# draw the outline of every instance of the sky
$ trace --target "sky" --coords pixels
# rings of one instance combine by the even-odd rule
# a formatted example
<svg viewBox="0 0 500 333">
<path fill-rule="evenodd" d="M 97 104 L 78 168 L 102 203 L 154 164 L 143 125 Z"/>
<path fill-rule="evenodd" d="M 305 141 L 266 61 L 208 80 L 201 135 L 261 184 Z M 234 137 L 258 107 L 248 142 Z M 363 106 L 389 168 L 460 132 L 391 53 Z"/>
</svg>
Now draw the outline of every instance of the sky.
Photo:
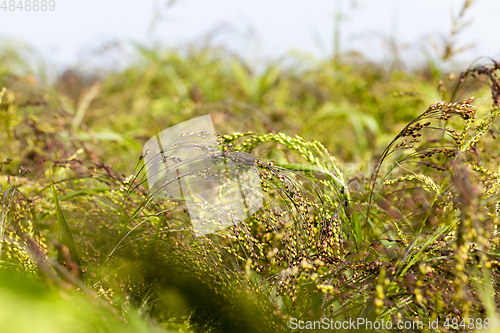
<svg viewBox="0 0 500 333">
<path fill-rule="evenodd" d="M 53 0 L 54 11 L 12 10 L 0 7 L 0 42 L 11 41 L 21 41 L 35 47 L 45 59 L 61 67 L 90 61 L 104 45 L 114 42 L 137 42 L 145 45 L 160 44 L 171 47 L 177 47 L 193 42 L 199 42 L 210 35 L 212 43 L 225 46 L 251 62 L 279 58 L 292 50 L 326 58 L 334 53 L 335 30 L 339 34 L 338 43 L 341 52 L 356 50 L 373 60 L 385 59 L 391 56 L 387 42 L 391 39 L 399 44 L 406 59 L 422 60 L 427 49 L 432 54 L 431 39 L 442 45 L 441 39 L 450 33 L 453 13 L 457 15 L 464 1 L 457 0 L 267 0 L 98 0 Z M 500 25 L 495 23 L 500 13 L 500 0 L 476 0 L 465 16 L 472 24 L 457 38 L 459 47 L 474 44 L 472 48 L 457 59 L 463 62 L 469 62 L 480 56 L 500 57 Z M 22 0 L 15 0 L 16 6 Z"/>
</svg>

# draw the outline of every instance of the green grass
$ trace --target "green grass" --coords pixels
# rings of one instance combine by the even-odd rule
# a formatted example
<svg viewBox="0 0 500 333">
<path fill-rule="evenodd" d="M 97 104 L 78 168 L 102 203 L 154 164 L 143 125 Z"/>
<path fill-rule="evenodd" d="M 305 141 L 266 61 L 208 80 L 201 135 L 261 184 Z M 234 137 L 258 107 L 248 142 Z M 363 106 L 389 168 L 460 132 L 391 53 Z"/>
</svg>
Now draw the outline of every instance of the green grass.
<svg viewBox="0 0 500 333">
<path fill-rule="evenodd" d="M 496 318 L 498 310 L 498 178 L 498 86 L 496 62 L 465 73 L 463 84 L 459 75 L 391 68 L 347 55 L 321 61 L 291 57 L 271 64 L 257 74 L 242 61 L 220 48 L 191 48 L 184 52 L 136 46 L 140 58 L 122 70 L 91 75 L 75 71 L 66 73 L 50 84 L 23 65 L 23 55 L 10 48 L 0 52 L 0 84 L 6 87 L 0 98 L 1 175 L 0 266 L 0 321 L 7 331 L 55 331 L 276 332 L 286 331 L 289 318 L 305 320 L 364 318 L 371 320 L 438 320 L 442 325 L 446 319 Z M 184 201 L 156 199 L 148 192 L 143 169 L 142 146 L 149 138 L 168 127 L 210 112 L 223 148 L 230 152 L 245 152 L 256 156 L 264 200 L 262 208 L 243 222 L 204 237 L 194 237 Z M 444 80 L 440 87 L 434 81 L 437 75 Z"/>
</svg>

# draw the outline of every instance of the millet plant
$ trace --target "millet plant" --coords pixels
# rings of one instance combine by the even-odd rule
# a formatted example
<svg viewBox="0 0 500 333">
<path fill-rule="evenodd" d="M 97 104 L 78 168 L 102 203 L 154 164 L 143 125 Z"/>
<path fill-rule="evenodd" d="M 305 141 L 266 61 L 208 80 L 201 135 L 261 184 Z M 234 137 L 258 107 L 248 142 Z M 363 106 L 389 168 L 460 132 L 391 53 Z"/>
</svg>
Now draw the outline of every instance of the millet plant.
<svg viewBox="0 0 500 333">
<path fill-rule="evenodd" d="M 500 189 L 495 122 L 500 112 L 499 64 L 493 60 L 492 65 L 471 68 L 459 76 L 449 101 L 438 101 L 405 126 L 375 161 L 375 169 L 354 192 L 348 183 L 362 179 L 347 179 L 341 163 L 319 142 L 279 133 L 238 133 L 218 136 L 218 146 L 223 154 L 249 153 L 257 164 L 262 190 L 262 208 L 245 220 L 209 235 L 197 237 L 192 229 L 186 203 L 182 200 L 159 198 L 147 190 L 145 172 L 148 167 L 146 156 L 136 156 L 136 170 L 131 176 L 117 172 L 100 158 L 91 144 L 94 132 L 73 122 L 76 116 L 65 108 L 65 101 L 34 90 L 4 88 L 0 96 L 1 134 L 4 145 L 2 152 L 0 243 L 0 278 L 21 275 L 23 285 L 13 288 L 19 296 L 22 286 L 30 286 L 27 291 L 46 288 L 56 311 L 69 303 L 92 309 L 88 319 L 69 312 L 60 327 L 76 326 L 75 330 L 115 331 L 119 330 L 201 332 L 287 332 L 289 319 L 314 320 L 326 318 L 338 321 L 360 318 L 390 321 L 440 321 L 439 332 L 473 330 L 468 326 L 442 327 L 446 320 L 492 319 L 497 316 L 499 252 L 498 227 Z M 474 98 L 461 97 L 470 91 L 467 81 L 484 79 L 491 89 L 492 107 L 474 107 Z M 246 92 L 257 103 L 262 95 L 249 85 Z M 260 90 L 272 89 L 264 78 Z M 20 306 L 33 306 L 38 300 L 28 300 Z M 213 170 L 200 170 L 200 175 L 214 175 Z M 34 277 L 44 282 L 43 288 L 35 284 Z M 412 331 L 431 331 L 427 326 Z"/>
</svg>

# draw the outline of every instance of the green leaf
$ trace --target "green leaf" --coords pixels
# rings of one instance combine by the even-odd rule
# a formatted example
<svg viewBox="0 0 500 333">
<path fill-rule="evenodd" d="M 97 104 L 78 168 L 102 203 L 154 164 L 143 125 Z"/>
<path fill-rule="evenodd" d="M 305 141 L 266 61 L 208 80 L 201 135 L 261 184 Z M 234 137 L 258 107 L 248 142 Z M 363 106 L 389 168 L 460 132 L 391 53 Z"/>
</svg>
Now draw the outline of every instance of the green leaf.
<svg viewBox="0 0 500 333">
<path fill-rule="evenodd" d="M 329 176 L 336 180 L 337 184 L 340 188 L 342 188 L 346 189 L 346 187 L 341 179 L 327 169 L 319 166 L 307 164 L 293 163 L 282 163 L 274 162 L 275 165 L 282 168 L 286 169 L 290 171 L 307 172 L 315 172 L 324 174 Z"/>
<path fill-rule="evenodd" d="M 100 131 L 94 132 L 94 138 L 98 140 L 105 141 L 115 141 L 119 142 L 124 140 L 123 136 L 118 133 L 114 132 L 111 130 L 104 130 Z M 77 134 L 77 135 L 80 140 L 89 141 L 90 141 L 90 137 L 91 138 L 89 134 L 84 132 L 81 132 Z"/>
<path fill-rule="evenodd" d="M 65 219 L 59 204 L 56 188 L 51 180 L 51 186 L 53 194 L 54 201 L 58 226 L 58 242 L 64 245 L 68 248 L 71 258 L 74 263 L 78 265 L 79 269 L 79 273 L 80 279 L 82 276 L 81 265 L 76 246 L 73 236 Z M 59 261 L 62 261 L 63 257 L 61 251 L 59 251 Z"/>
<path fill-rule="evenodd" d="M 83 190 L 71 192 L 65 195 L 59 197 L 58 200 L 61 201 L 69 200 L 70 199 L 77 196 L 86 196 L 101 192 L 110 192 L 110 189 L 108 188 L 97 188 L 95 189 Z"/>
<path fill-rule="evenodd" d="M 353 215 L 352 219 L 351 220 L 352 225 L 352 229 L 354 236 L 357 249 L 358 248 L 361 246 L 363 239 L 363 237 L 361 229 L 361 222 L 358 215 Z"/>
<path fill-rule="evenodd" d="M 411 256 L 410 251 L 414 246 L 418 237 L 413 241 L 407 249 L 407 253 L 404 260 L 408 260 L 408 263 L 401 272 L 399 276 L 403 276 L 409 268 L 419 260 L 422 253 L 424 253 L 428 246 L 431 244 L 442 235 L 446 233 L 451 227 L 448 225 L 444 225 L 446 226 L 442 226 L 433 233 L 423 245 L 419 251 L 415 255 Z"/>
</svg>

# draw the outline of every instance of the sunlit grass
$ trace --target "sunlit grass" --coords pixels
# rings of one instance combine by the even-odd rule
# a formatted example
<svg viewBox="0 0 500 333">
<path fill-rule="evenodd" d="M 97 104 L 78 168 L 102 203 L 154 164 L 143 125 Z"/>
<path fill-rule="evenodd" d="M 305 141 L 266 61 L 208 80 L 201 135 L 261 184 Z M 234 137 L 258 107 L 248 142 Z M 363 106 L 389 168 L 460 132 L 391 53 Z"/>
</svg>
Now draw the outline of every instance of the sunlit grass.
<svg viewBox="0 0 500 333">
<path fill-rule="evenodd" d="M 218 48 L 190 48 L 186 53 L 137 46 L 139 61 L 115 72 L 88 74 L 65 72 L 53 86 L 27 72 L 11 71 L 5 64 L 20 62 L 14 50 L 1 53 L 0 80 L 5 88 L 1 100 L 1 195 L 2 199 L 0 268 L 0 322 L 7 331 L 77 331 L 286 332 L 286 321 L 293 317 L 305 320 L 364 318 L 372 320 L 422 320 L 495 317 L 497 310 L 498 268 L 498 163 L 497 150 L 498 63 L 470 70 L 462 76 L 441 74 L 444 81 L 437 85 L 426 71 L 407 71 L 348 57 L 308 63 L 294 58 L 270 64 L 257 74 L 239 58 Z M 262 186 L 263 207 L 246 221 L 205 237 L 194 237 L 184 201 L 159 200 L 146 190 L 142 145 L 155 134 L 171 126 L 210 112 L 224 151 L 241 151 L 255 155 Z M 480 86 L 472 73 L 489 84 Z"/>
</svg>

